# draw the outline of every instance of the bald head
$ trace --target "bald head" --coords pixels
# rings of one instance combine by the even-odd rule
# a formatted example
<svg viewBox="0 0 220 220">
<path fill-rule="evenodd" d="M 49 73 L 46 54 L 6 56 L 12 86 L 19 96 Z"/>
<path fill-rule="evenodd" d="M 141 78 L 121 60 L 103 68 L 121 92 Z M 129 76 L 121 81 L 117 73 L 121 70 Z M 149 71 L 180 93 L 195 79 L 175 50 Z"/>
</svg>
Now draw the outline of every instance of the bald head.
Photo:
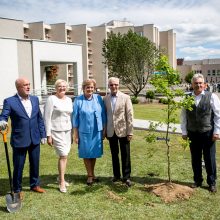
<svg viewBox="0 0 220 220">
<path fill-rule="evenodd" d="M 29 97 L 28 96 L 30 92 L 30 83 L 28 79 L 24 78 L 18 78 L 15 82 L 15 84 L 17 91 L 19 95 L 20 96 L 25 99 Z"/>
</svg>

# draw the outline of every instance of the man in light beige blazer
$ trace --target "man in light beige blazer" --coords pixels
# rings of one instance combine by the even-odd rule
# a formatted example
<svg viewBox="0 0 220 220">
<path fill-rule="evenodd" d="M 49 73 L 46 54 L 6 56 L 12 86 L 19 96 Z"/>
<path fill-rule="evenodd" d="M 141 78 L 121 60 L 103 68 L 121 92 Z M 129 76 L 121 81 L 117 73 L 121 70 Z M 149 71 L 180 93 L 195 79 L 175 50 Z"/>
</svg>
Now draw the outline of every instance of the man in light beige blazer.
<svg viewBox="0 0 220 220">
<path fill-rule="evenodd" d="M 127 95 L 119 91 L 119 79 L 114 77 L 110 77 L 108 83 L 111 92 L 104 97 L 104 101 L 106 109 L 107 115 L 107 138 L 109 141 L 112 157 L 113 174 L 114 176 L 112 181 L 115 182 L 121 179 L 120 165 L 119 158 L 119 145 L 120 147 L 121 157 L 123 182 L 129 187 L 131 186 L 130 174 L 131 172 L 130 149 L 130 141 L 133 135 L 133 109 L 130 97 Z"/>
</svg>

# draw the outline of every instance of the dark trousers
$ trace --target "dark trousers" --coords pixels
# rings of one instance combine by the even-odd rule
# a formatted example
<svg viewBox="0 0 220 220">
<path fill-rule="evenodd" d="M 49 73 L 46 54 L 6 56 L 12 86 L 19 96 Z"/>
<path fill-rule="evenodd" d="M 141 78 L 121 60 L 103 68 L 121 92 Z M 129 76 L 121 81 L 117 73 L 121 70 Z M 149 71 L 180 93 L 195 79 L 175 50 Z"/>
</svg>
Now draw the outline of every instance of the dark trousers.
<svg viewBox="0 0 220 220">
<path fill-rule="evenodd" d="M 123 180 L 131 179 L 130 178 L 131 169 L 130 150 L 130 141 L 127 140 L 127 137 L 118 137 L 114 132 L 114 134 L 112 137 L 108 138 L 110 146 L 112 158 L 113 173 L 114 177 L 119 178 L 121 177 L 120 167 L 119 156 L 119 145 L 120 147 L 121 156 L 122 168 L 122 172 Z"/>
<path fill-rule="evenodd" d="M 29 158 L 29 162 L 30 188 L 34 188 L 34 187 L 39 185 L 39 169 L 40 149 L 40 145 L 30 145 L 29 147 L 19 148 L 13 147 L 13 164 L 14 168 L 13 173 L 13 188 L 14 192 L 20 192 L 22 189 L 22 179 L 24 166 L 27 152 L 28 152 Z"/>
<path fill-rule="evenodd" d="M 207 184 L 211 186 L 216 184 L 216 159 L 215 155 L 216 153 L 216 149 L 215 142 L 212 141 L 213 131 L 210 131 L 202 133 L 194 132 L 188 132 L 188 136 L 191 142 L 190 145 L 191 157 L 193 173 L 194 173 L 194 181 L 197 183 L 202 183 L 203 179 L 202 174 L 202 153 L 204 159 L 207 176 Z"/>
</svg>

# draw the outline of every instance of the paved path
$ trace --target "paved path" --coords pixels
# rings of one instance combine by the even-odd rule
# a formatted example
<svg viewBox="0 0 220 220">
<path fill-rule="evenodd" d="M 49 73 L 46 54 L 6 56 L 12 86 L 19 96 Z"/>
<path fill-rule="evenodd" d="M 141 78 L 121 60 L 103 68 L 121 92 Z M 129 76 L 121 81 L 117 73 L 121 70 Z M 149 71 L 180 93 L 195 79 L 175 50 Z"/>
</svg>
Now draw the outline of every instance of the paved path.
<svg viewBox="0 0 220 220">
<path fill-rule="evenodd" d="M 139 130 L 148 130 L 149 128 L 150 122 L 158 123 L 156 121 L 144 120 L 138 119 L 134 119 L 134 129 Z M 181 131 L 180 124 L 171 124 L 171 128 L 168 130 L 172 133 L 178 133 L 181 134 Z M 161 126 L 156 128 L 156 131 L 162 132 L 166 132 L 167 126 L 166 128 L 166 124 L 162 124 Z M 176 129 L 175 132 L 173 132 L 174 127 Z"/>
<path fill-rule="evenodd" d="M 139 130 L 148 130 L 149 128 L 150 123 L 151 121 L 147 120 L 135 119 L 134 120 L 134 129 Z M 180 124 L 174 124 L 176 125 L 171 125 L 171 128 L 169 129 L 172 134 L 173 132 L 173 128 L 176 128 L 175 133 L 181 134 L 181 131 Z M 164 123 L 161 127 L 157 127 L 157 129 L 156 130 L 160 132 L 166 132 L 167 127 L 166 126 Z M 220 94 L 219 92 L 215 92 L 215 93 L 220 99 Z M 156 121 L 153 121 L 151 122 L 157 123 Z"/>
</svg>

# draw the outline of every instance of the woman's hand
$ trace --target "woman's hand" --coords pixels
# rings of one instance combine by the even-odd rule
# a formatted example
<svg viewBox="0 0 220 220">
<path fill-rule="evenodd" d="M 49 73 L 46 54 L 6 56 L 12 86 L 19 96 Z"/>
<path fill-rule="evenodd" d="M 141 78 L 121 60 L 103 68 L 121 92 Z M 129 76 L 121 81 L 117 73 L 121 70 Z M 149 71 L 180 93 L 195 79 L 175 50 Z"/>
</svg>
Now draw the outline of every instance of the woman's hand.
<svg viewBox="0 0 220 220">
<path fill-rule="evenodd" d="M 103 138 L 102 139 L 104 140 L 107 134 L 106 133 L 106 128 L 103 128 Z"/>
<path fill-rule="evenodd" d="M 48 146 L 49 144 L 52 148 L 53 144 L 53 141 L 51 136 L 47 136 L 47 140 Z"/>
<path fill-rule="evenodd" d="M 79 140 L 78 136 L 79 135 L 74 135 L 74 141 L 77 145 Z"/>
</svg>

